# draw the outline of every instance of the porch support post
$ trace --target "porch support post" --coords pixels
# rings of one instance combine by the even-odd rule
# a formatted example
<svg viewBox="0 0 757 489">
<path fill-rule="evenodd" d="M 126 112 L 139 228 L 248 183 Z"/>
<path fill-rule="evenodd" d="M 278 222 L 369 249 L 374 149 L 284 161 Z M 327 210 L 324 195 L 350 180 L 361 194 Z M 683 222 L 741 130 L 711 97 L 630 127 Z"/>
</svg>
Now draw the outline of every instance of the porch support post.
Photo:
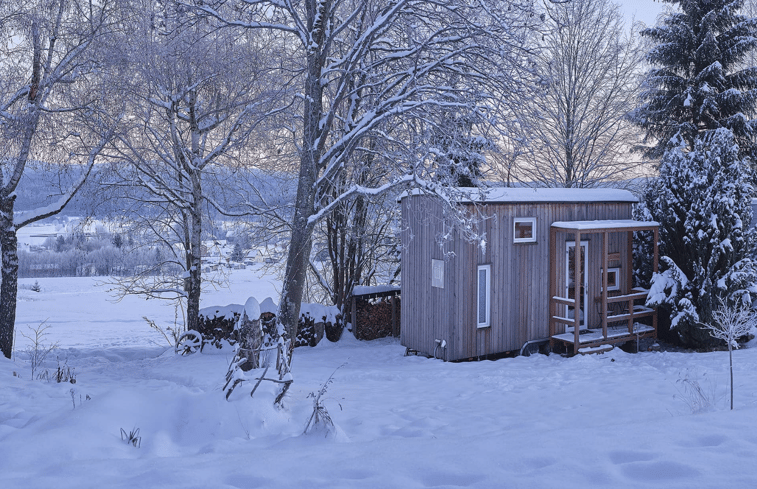
<svg viewBox="0 0 757 489">
<path fill-rule="evenodd" d="M 357 338 L 359 338 L 359 335 L 357 321 L 356 299 L 353 293 L 351 305 L 351 313 L 352 327 L 353 335 Z"/>
<path fill-rule="evenodd" d="M 627 274 L 626 278 L 627 286 L 627 293 L 631 293 L 633 286 L 633 231 L 628 231 L 627 236 L 628 255 L 627 262 Z M 629 317 L 627 326 L 629 334 L 633 334 L 634 308 L 634 300 L 630 299 L 627 305 Z"/>
<path fill-rule="evenodd" d="M 392 324 L 392 337 L 398 337 L 400 336 L 398 320 L 397 307 L 397 299 L 396 295 L 393 295 L 390 300 L 391 302 L 392 320 L 391 318 Z"/>
<path fill-rule="evenodd" d="M 574 309 L 574 354 L 578 354 L 579 344 L 580 326 L 581 298 L 583 294 L 581 290 L 584 278 L 582 275 L 581 250 L 581 233 L 579 229 L 575 233 L 574 264 L 575 262 L 574 279 L 574 296 L 575 300 Z"/>
<path fill-rule="evenodd" d="M 653 272 L 658 273 L 659 258 L 658 245 L 659 235 L 659 231 L 658 227 L 654 228 L 653 261 Z"/>
<path fill-rule="evenodd" d="M 559 307 L 554 298 L 557 294 L 557 263 L 556 248 L 557 230 L 550 226 L 549 271 L 550 276 L 549 293 L 549 327 L 550 349 L 553 349 L 554 345 L 553 335 L 557 334 L 556 329 L 556 324 L 554 318 L 558 313 L 557 308 Z"/>
<path fill-rule="evenodd" d="M 653 272 L 656 273 L 658 272 L 658 253 L 659 227 L 654 227 L 653 252 Z M 657 308 L 655 308 L 652 316 L 653 326 L 655 333 L 655 339 L 657 336 L 658 331 L 657 314 Z"/>
<path fill-rule="evenodd" d="M 627 242 L 626 272 L 626 294 L 631 293 L 633 286 L 633 231 L 626 232 Z"/>
<path fill-rule="evenodd" d="M 602 233 L 603 238 L 602 259 L 602 275 L 601 308 L 601 321 L 603 336 L 606 341 L 607 339 L 607 309 L 608 283 L 609 267 L 608 269 L 609 262 L 608 258 L 609 248 L 609 235 L 607 231 Z"/>
</svg>

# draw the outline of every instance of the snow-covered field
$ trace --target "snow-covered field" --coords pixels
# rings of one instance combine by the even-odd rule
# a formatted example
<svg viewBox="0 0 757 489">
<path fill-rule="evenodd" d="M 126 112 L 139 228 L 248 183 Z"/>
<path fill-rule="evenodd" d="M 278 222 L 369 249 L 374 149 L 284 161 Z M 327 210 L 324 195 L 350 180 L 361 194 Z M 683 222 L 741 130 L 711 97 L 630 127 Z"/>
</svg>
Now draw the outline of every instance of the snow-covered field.
<svg viewBox="0 0 757 489">
<path fill-rule="evenodd" d="M 552 355 L 455 364 L 404 355 L 404 348 L 394 339 L 360 343 L 348 335 L 338 343 L 296 350 L 293 362 L 295 381 L 281 411 L 271 407 L 272 386 L 262 386 L 251 399 L 246 383 L 226 402 L 221 390 L 230 352 L 177 357 L 163 346 L 164 339 L 147 327 L 142 315 L 168 325 L 175 315 L 170 306 L 133 297 L 111 304 L 105 289 L 89 278 L 39 279 L 41 293 L 22 289 L 18 311 L 20 329 L 48 320 L 50 339 L 61 343 L 56 355 L 76 370 L 76 385 L 31 381 L 23 337 L 18 337 L 16 359 L 0 361 L 0 488 L 165 488 L 273 488 L 280 487 L 369 488 L 488 487 L 633 488 L 757 487 L 757 348 L 735 351 L 735 411 L 727 410 L 727 352 L 700 354 L 661 352 L 630 354 L 617 350 L 603 355 L 569 358 Z M 203 306 L 245 302 L 246 297 L 276 297 L 276 282 L 257 277 L 250 269 L 232 272 L 231 289 L 208 292 Z M 328 389 L 325 404 L 337 427 L 336 433 L 301 435 L 313 406 L 307 394 L 316 391 L 339 366 Z M 687 403 L 686 379 L 697 382 L 714 401 L 705 412 L 694 414 Z M 140 429 L 141 447 L 136 448 L 121 441 L 120 430 Z"/>
</svg>

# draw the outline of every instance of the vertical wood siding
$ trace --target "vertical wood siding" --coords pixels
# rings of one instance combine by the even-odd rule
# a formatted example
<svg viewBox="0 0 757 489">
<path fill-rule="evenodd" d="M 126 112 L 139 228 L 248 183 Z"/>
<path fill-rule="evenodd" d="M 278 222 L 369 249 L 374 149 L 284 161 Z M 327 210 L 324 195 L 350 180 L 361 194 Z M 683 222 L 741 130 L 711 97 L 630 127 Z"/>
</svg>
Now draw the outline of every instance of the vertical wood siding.
<svg viewBox="0 0 757 489">
<path fill-rule="evenodd" d="M 557 221 L 631 219 L 631 203 L 593 203 L 489 204 L 479 207 L 481 214 L 488 217 L 478 223 L 479 231 L 487 236 L 485 250 L 454 233 L 451 240 L 440 246 L 438 238 L 447 229 L 440 205 L 430 197 L 412 196 L 402 199 L 402 276 L 401 341 L 404 346 L 429 354 L 433 354 L 436 338 L 447 342 L 446 360 L 456 360 L 521 349 L 526 341 L 548 337 L 550 256 L 549 251 L 549 231 L 551 223 Z M 588 242 L 588 318 L 590 327 L 600 322 L 600 316 L 592 300 L 600 294 L 601 234 L 591 234 L 584 237 Z M 476 328 L 477 265 L 491 264 L 491 327 Z M 513 220 L 517 217 L 536 217 L 536 243 L 513 243 Z M 628 251 L 626 237 L 616 233 L 610 233 L 609 253 L 620 253 L 620 262 L 610 262 L 610 267 L 620 266 L 621 292 L 625 292 L 626 276 L 631 271 L 623 269 Z M 558 232 L 556 265 L 559 295 L 564 295 L 565 271 L 565 241 L 575 238 Z M 444 260 L 444 289 L 431 287 L 431 259 Z"/>
</svg>

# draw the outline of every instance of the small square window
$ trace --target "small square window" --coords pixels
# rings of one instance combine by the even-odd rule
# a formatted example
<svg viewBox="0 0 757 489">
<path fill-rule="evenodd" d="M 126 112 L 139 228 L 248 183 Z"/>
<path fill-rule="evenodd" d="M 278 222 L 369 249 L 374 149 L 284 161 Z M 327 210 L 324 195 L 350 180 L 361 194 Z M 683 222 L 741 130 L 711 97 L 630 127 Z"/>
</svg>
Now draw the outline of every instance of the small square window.
<svg viewBox="0 0 757 489">
<path fill-rule="evenodd" d="M 620 280 L 620 268 L 609 268 L 608 271 L 607 281 L 608 285 L 608 291 L 619 290 L 620 288 L 619 280 Z"/>
<path fill-rule="evenodd" d="M 514 218 L 513 231 L 513 243 L 523 243 L 536 242 L 536 218 Z"/>
</svg>

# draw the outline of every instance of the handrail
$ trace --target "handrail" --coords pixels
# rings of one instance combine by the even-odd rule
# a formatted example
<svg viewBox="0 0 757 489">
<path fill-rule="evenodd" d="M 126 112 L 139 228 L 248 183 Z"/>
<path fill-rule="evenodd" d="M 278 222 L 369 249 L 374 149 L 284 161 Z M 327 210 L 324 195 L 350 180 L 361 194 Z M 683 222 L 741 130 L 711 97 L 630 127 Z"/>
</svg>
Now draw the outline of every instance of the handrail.
<svg viewBox="0 0 757 489">
<path fill-rule="evenodd" d="M 552 299 L 553 300 L 558 303 L 566 305 L 574 305 L 575 303 L 575 299 L 566 298 L 557 296 L 553 296 Z"/>
<path fill-rule="evenodd" d="M 630 300 L 635 300 L 642 299 L 648 297 L 646 292 L 643 293 L 639 292 L 640 293 L 629 294 L 611 297 L 607 297 L 607 302 L 609 303 L 622 302 L 626 302 Z"/>
</svg>

